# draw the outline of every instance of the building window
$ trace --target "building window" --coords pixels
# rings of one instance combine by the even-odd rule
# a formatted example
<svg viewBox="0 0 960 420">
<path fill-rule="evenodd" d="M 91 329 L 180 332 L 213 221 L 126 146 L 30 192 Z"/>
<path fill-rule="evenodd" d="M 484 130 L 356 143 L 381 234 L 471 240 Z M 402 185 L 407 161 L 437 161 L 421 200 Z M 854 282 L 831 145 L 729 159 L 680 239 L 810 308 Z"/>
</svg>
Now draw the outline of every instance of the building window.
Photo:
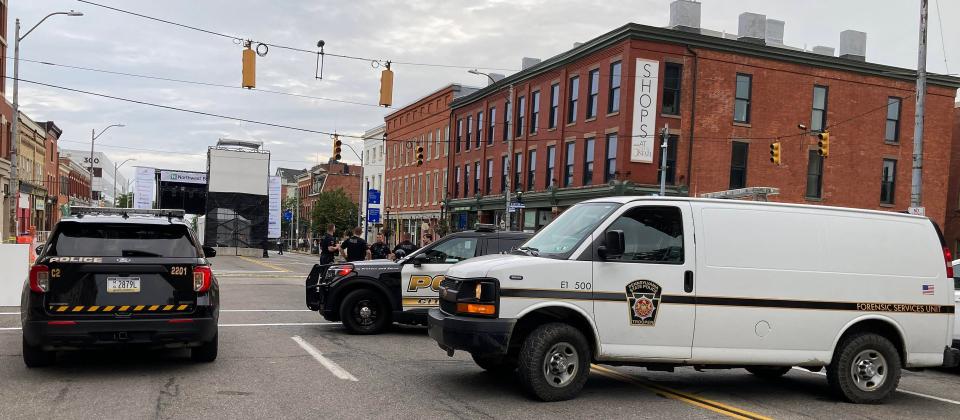
<svg viewBox="0 0 960 420">
<path fill-rule="evenodd" d="M 566 144 L 566 155 L 564 175 L 564 181 L 563 186 L 566 187 L 572 186 L 573 182 L 573 175 L 575 152 L 575 145 L 572 141 Z"/>
<path fill-rule="evenodd" d="M 527 172 L 527 186 L 526 190 L 531 191 L 535 189 L 535 185 L 536 157 L 537 153 L 536 150 L 529 150 L 528 153 L 528 158 L 527 163 L 528 167 Z"/>
<path fill-rule="evenodd" d="M 586 116 L 587 119 L 595 118 L 597 114 L 600 74 L 599 69 L 594 69 L 588 73 L 588 96 Z"/>
<path fill-rule="evenodd" d="M 752 76 L 750 75 L 737 73 L 736 78 L 735 101 L 734 114 L 734 122 L 749 123 L 750 121 L 750 114 L 752 91 Z"/>
<path fill-rule="evenodd" d="M 885 141 L 895 143 L 899 141 L 901 105 L 901 98 L 895 97 L 888 97 L 885 133 Z"/>
<path fill-rule="evenodd" d="M 680 115 L 681 90 L 682 80 L 682 65 L 675 63 L 666 63 L 664 74 L 664 81 L 662 105 L 662 113 L 670 115 Z"/>
<path fill-rule="evenodd" d="M 808 150 L 808 164 L 807 175 L 806 192 L 805 194 L 807 198 L 821 198 L 822 194 L 823 159 L 817 150 Z"/>
<path fill-rule="evenodd" d="M 677 135 L 669 135 L 667 141 L 667 146 L 666 169 L 664 169 L 661 163 L 660 170 L 665 171 L 665 182 L 670 185 L 674 185 L 676 181 L 675 177 L 676 175 L 676 165 L 677 147 L 679 139 Z"/>
<path fill-rule="evenodd" d="M 465 143 L 464 141 L 466 151 L 469 151 L 471 147 L 472 133 L 472 125 L 473 121 L 472 116 L 467 116 L 466 123 L 466 128 Z"/>
<path fill-rule="evenodd" d="M 502 141 L 506 142 L 510 137 L 510 126 L 512 118 L 512 104 L 508 101 L 505 105 L 505 111 L 504 115 L 505 119 L 505 123 L 503 126 L 502 135 Z"/>
<path fill-rule="evenodd" d="M 893 204 L 894 202 L 896 172 L 896 165 L 897 161 L 892 159 L 883 159 L 880 202 L 883 204 Z"/>
<path fill-rule="evenodd" d="M 463 119 L 457 119 L 456 126 L 456 137 L 455 152 L 460 154 L 461 148 L 462 137 L 463 129 Z"/>
<path fill-rule="evenodd" d="M 821 132 L 826 127 L 827 117 L 827 111 L 828 89 L 826 86 L 814 86 L 811 122 L 810 130 L 816 132 Z"/>
<path fill-rule="evenodd" d="M 487 144 L 492 145 L 494 141 L 495 134 L 496 118 L 496 107 L 490 108 L 488 113 L 489 115 L 489 125 L 487 135 Z"/>
<path fill-rule="evenodd" d="M 517 99 L 517 107 L 516 130 L 516 136 L 519 137 L 523 135 L 524 125 L 524 120 L 526 107 L 525 98 L 524 96 L 519 96 Z"/>
<path fill-rule="evenodd" d="M 433 141 L 432 140 L 432 132 L 428 134 L 428 138 L 426 142 L 425 154 L 424 156 L 426 160 L 430 160 L 432 156 L 431 149 Z"/>
<path fill-rule="evenodd" d="M 492 190 L 493 168 L 494 170 L 493 164 L 493 160 L 488 158 L 487 162 L 486 175 L 486 181 L 485 190 L 486 194 L 490 195 Z"/>
<path fill-rule="evenodd" d="M 612 113 L 619 112 L 620 108 L 621 87 L 622 73 L 622 65 L 620 61 L 618 61 L 610 64 L 610 74 L 608 98 L 608 113 Z"/>
<path fill-rule="evenodd" d="M 577 107 L 579 95 L 579 76 L 575 76 L 569 79 L 569 96 L 567 114 L 567 122 L 568 124 L 576 122 L 577 114 Z"/>
<path fill-rule="evenodd" d="M 604 182 L 609 182 L 615 179 L 617 169 L 616 166 L 617 149 L 618 139 L 616 133 L 606 134 L 606 143 L 605 147 L 606 153 Z"/>
<path fill-rule="evenodd" d="M 484 120 L 483 122 L 484 115 L 483 111 L 479 111 L 477 115 L 477 124 L 476 128 L 477 128 L 475 141 L 475 145 L 478 150 L 481 146 L 483 136 Z"/>
<path fill-rule="evenodd" d="M 454 186 L 453 195 L 455 197 L 459 197 L 460 186 L 461 180 L 461 172 L 460 167 L 456 167 L 455 170 L 455 182 Z"/>
<path fill-rule="evenodd" d="M 545 184 L 547 188 L 554 186 L 555 167 L 556 155 L 556 146 L 551 145 L 547 147 L 547 163 L 546 182 Z"/>
<path fill-rule="evenodd" d="M 470 164 L 466 164 L 465 166 L 464 164 L 464 197 L 468 197 L 469 195 L 469 186 L 471 181 Z"/>
<path fill-rule="evenodd" d="M 583 185 L 592 185 L 593 176 L 595 151 L 595 138 L 587 138 L 585 142 L 584 166 L 583 177 Z"/>
<path fill-rule="evenodd" d="M 476 194 L 480 195 L 481 191 L 480 187 L 481 173 L 481 165 L 478 160 L 474 165 L 474 181 L 473 188 Z"/>
<path fill-rule="evenodd" d="M 734 189 L 745 188 L 746 185 L 747 160 L 749 143 L 739 142 L 733 142 L 732 147 L 730 177 L 729 188 Z"/>
<path fill-rule="evenodd" d="M 523 190 L 521 183 L 521 173 L 523 161 L 523 153 L 515 153 L 515 165 L 513 173 L 514 174 L 513 181 L 514 186 L 513 191 L 519 191 Z"/>
<path fill-rule="evenodd" d="M 536 91 L 531 94 L 531 104 L 530 129 L 530 133 L 536 133 L 538 129 L 539 112 L 540 108 L 540 91 Z"/>
<path fill-rule="evenodd" d="M 506 154 L 502 158 L 502 166 L 501 185 L 500 193 L 504 193 L 506 189 L 508 178 L 508 172 L 509 158 Z"/>
<path fill-rule="evenodd" d="M 558 123 L 559 101 L 559 84 L 552 84 L 551 87 L 551 102 L 549 114 L 549 119 L 548 124 L 549 128 L 556 128 Z"/>
</svg>

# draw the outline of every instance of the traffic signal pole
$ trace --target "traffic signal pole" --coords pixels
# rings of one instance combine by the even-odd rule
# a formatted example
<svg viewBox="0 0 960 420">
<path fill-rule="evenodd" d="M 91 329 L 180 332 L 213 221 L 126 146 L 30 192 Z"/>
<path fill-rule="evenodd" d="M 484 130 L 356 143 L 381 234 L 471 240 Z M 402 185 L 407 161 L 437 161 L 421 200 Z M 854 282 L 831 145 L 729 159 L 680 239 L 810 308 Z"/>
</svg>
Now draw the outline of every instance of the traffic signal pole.
<svg viewBox="0 0 960 420">
<path fill-rule="evenodd" d="M 911 207 L 922 207 L 922 176 L 923 144 L 924 112 L 926 84 L 926 64 L 928 9 L 928 0 L 921 0 L 920 27 L 916 92 L 915 122 L 914 131 L 911 194 Z"/>
</svg>

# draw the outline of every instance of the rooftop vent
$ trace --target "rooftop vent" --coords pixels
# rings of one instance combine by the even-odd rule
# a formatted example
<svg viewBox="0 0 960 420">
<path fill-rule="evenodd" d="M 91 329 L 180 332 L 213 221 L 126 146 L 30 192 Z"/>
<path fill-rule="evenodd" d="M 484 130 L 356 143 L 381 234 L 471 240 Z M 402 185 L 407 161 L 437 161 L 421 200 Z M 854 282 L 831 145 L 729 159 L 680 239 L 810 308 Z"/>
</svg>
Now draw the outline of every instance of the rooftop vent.
<svg viewBox="0 0 960 420">
<path fill-rule="evenodd" d="M 540 63 L 541 59 L 537 58 L 523 57 L 522 60 L 522 66 L 521 68 L 525 70 L 526 69 L 534 66 Z"/>
<path fill-rule="evenodd" d="M 858 61 L 865 61 L 866 43 L 867 34 L 864 32 L 852 30 L 845 30 L 840 33 L 840 42 L 839 53 L 841 58 Z"/>
<path fill-rule="evenodd" d="M 765 15 L 747 12 L 739 14 L 738 33 L 739 40 L 764 44 L 766 37 L 766 24 L 767 20 Z"/>
<path fill-rule="evenodd" d="M 669 27 L 673 29 L 699 31 L 701 19 L 701 3 L 688 0 L 675 0 L 670 5 L 670 14 Z"/>
<path fill-rule="evenodd" d="M 780 20 L 772 19 L 766 19 L 765 26 L 765 38 L 766 44 L 772 44 L 781 45 L 783 44 L 784 30 L 785 22 Z"/>
<path fill-rule="evenodd" d="M 821 46 L 814 46 L 812 50 L 813 53 L 828 56 L 835 56 L 835 50 L 833 47 Z"/>
<path fill-rule="evenodd" d="M 490 73 L 489 75 L 488 82 L 488 86 L 492 84 L 505 78 L 505 75 L 497 73 Z"/>
</svg>

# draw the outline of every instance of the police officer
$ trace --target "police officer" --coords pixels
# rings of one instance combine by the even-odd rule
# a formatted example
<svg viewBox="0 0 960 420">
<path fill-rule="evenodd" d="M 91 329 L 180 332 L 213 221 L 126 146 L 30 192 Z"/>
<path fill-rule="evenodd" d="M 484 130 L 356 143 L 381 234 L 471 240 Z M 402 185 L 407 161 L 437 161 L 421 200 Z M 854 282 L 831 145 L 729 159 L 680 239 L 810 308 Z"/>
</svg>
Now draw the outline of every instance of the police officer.
<svg viewBox="0 0 960 420">
<path fill-rule="evenodd" d="M 362 227 L 357 227 L 353 230 L 353 234 L 341 244 L 341 249 L 345 250 L 346 255 L 346 259 L 348 262 L 361 261 L 370 258 L 371 252 L 367 243 L 364 239 L 360 237 L 363 231 Z"/>
<path fill-rule="evenodd" d="M 402 250 L 404 255 L 409 255 L 418 248 L 410 241 L 411 235 L 410 233 L 403 233 L 401 236 L 401 242 L 397 244 L 393 251 L 396 256 L 398 250 Z M 395 258 L 400 258 L 399 254 Z"/>
<path fill-rule="evenodd" d="M 385 259 L 389 257 L 390 251 L 389 246 L 385 243 L 385 239 L 383 234 L 377 234 L 376 238 L 376 242 L 370 246 L 371 259 Z"/>
<path fill-rule="evenodd" d="M 335 225 L 331 223 L 327 227 L 327 231 L 320 241 L 320 264 L 330 264 L 334 262 L 334 257 L 340 248 L 337 244 L 336 237 L 334 236 L 335 230 Z"/>
</svg>

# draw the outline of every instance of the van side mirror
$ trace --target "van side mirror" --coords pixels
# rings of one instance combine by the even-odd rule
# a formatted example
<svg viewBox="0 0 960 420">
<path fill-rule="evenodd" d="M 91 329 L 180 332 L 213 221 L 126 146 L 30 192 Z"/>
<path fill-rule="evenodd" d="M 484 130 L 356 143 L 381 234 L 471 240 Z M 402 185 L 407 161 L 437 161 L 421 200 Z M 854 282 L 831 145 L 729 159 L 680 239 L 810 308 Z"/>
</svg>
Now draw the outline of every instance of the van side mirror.
<svg viewBox="0 0 960 420">
<path fill-rule="evenodd" d="M 212 247 L 208 246 L 204 246 L 202 247 L 204 255 L 205 258 L 209 258 L 216 257 L 217 253 L 216 249 Z"/>
<path fill-rule="evenodd" d="M 412 261 L 415 267 L 420 267 L 421 265 L 426 264 L 429 262 L 427 256 L 422 253 L 417 255 L 412 258 Z"/>
<path fill-rule="evenodd" d="M 604 238 L 604 244 L 598 248 L 598 255 L 603 259 L 609 259 L 618 258 L 623 255 L 625 246 L 624 234 L 622 230 L 613 230 L 605 232 Z"/>
</svg>

